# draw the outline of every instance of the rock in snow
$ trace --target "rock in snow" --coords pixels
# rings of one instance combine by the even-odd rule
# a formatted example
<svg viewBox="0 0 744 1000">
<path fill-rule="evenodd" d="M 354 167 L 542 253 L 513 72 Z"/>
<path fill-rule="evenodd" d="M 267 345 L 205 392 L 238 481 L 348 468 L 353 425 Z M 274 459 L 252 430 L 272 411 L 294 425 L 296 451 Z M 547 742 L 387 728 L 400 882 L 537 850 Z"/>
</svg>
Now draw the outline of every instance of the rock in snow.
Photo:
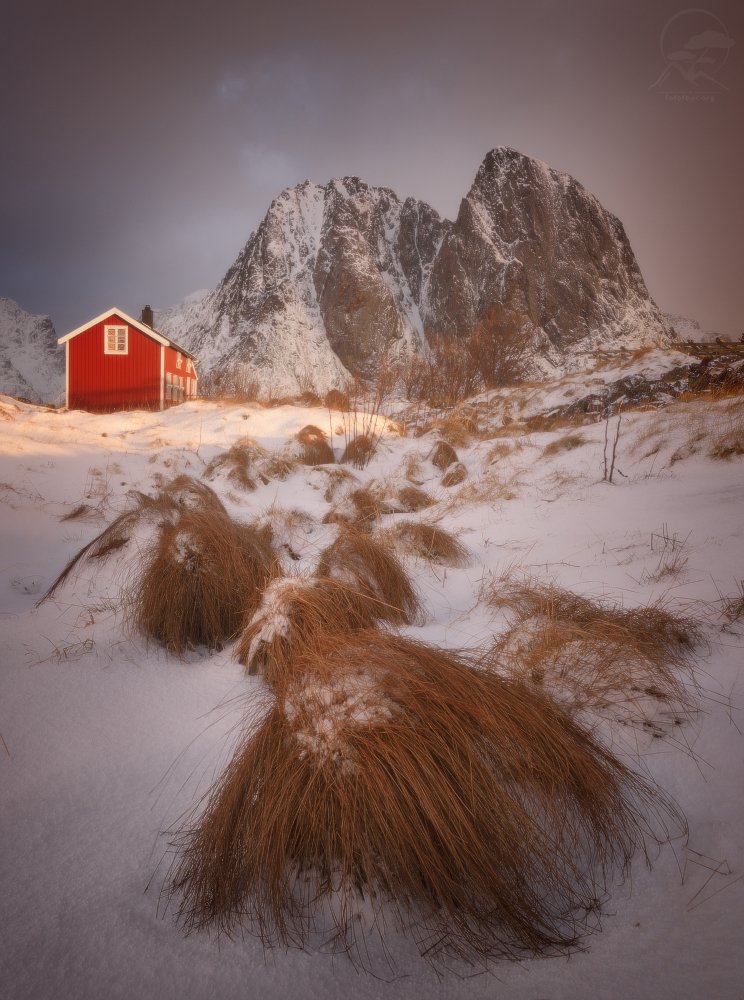
<svg viewBox="0 0 744 1000">
<path fill-rule="evenodd" d="M 50 317 L 28 314 L 12 299 L 0 297 L 0 391 L 6 394 L 25 398 L 34 403 L 56 403 L 62 400 L 64 393 L 64 352 L 57 347 L 55 330 Z"/>
<path fill-rule="evenodd" d="M 497 148 L 486 156 L 454 222 L 443 220 L 429 204 L 409 198 L 402 202 L 391 189 L 371 187 L 356 177 L 332 180 L 323 187 L 308 181 L 280 193 L 217 288 L 157 315 L 158 327 L 201 357 L 201 372 L 244 367 L 275 392 L 292 393 L 312 386 L 321 391 L 340 384 L 350 371 L 373 376 L 384 354 L 395 359 L 423 348 L 435 336 L 467 338 L 477 331 L 496 338 L 517 337 L 523 347 L 523 368 L 534 373 L 566 371 L 584 353 L 599 348 L 667 343 L 670 327 L 647 290 L 622 224 L 574 179 L 510 148 Z"/>
</svg>

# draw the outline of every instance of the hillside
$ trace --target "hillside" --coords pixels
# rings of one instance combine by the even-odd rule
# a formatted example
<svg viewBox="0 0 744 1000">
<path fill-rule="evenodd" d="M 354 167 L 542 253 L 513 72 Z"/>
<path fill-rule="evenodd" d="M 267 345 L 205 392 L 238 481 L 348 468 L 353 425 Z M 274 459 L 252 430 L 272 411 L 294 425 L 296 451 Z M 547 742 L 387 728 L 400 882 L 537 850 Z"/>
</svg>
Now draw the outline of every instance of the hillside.
<svg viewBox="0 0 744 1000">
<path fill-rule="evenodd" d="M 0 573 L 0 724 L 4 822 L 0 825 L 1 967 L 16 1000 L 148 996 L 200 1000 L 204 997 L 380 996 L 380 976 L 391 995 L 419 1000 L 425 997 L 580 1000 L 624 996 L 638 1000 L 704 996 L 736 1000 L 744 973 L 739 938 L 744 915 L 744 874 L 741 704 L 742 621 L 744 397 L 708 390 L 630 409 L 607 424 L 585 413 L 554 415 L 587 393 L 634 380 L 657 381 L 680 360 L 657 351 L 554 380 L 484 395 L 444 415 L 391 400 L 376 426 L 380 443 L 366 468 L 338 464 L 355 418 L 318 407 L 187 403 L 163 413 L 57 413 L 1 398 L 0 486 L 6 509 L 0 528 L 4 560 Z M 269 528 L 284 575 L 306 581 L 345 519 L 360 522 L 402 560 L 424 607 L 421 620 L 392 631 L 447 649 L 499 649 L 494 668 L 506 675 L 522 658 L 535 628 L 514 609 L 514 587 L 533 593 L 574 594 L 622 613 L 656 607 L 699 623 L 703 641 L 677 664 L 688 709 L 653 688 L 584 704 L 555 672 L 553 694 L 635 773 L 648 776 L 674 798 L 687 819 L 687 834 L 670 824 L 671 842 L 637 850 L 627 879 L 617 870 L 599 896 L 580 951 L 497 966 L 483 975 L 452 958 L 434 971 L 393 916 L 375 918 L 373 901 L 357 900 L 358 950 L 338 955 L 319 929 L 304 950 L 266 949 L 250 935 L 217 941 L 204 930 L 184 936 L 175 924 L 175 904 L 161 897 L 175 831 L 223 769 L 235 747 L 272 707 L 276 697 L 263 676 L 248 676 L 236 661 L 234 640 L 211 652 L 199 646 L 178 658 L 128 628 L 123 603 L 131 574 L 157 541 L 152 521 L 142 521 L 135 536 L 78 565 L 49 601 L 33 607 L 69 559 L 133 504 L 133 489 L 154 498 L 178 474 L 191 475 L 214 490 L 232 517 Z M 419 523 L 447 530 L 465 547 L 465 561 L 408 546 L 405 526 Z M 331 436 L 336 462 L 315 467 L 301 465 L 296 433 L 310 423 Z M 587 636 L 574 636 L 563 669 L 570 674 Z M 613 483 L 606 482 L 604 456 L 618 433 Z"/>
</svg>

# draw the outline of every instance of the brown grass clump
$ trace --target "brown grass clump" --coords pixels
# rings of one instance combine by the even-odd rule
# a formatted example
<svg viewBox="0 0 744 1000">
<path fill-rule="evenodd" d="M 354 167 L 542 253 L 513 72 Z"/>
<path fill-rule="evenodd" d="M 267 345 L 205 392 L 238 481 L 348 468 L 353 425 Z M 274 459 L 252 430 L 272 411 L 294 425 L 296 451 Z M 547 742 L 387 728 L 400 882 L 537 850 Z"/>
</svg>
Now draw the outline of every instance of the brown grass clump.
<svg viewBox="0 0 744 1000">
<path fill-rule="evenodd" d="M 238 633 L 246 614 L 251 615 L 259 604 L 263 590 L 272 578 L 278 574 L 278 567 L 267 531 L 234 521 L 226 515 L 209 512 L 184 511 L 176 522 L 162 524 L 154 550 L 131 584 L 127 597 L 128 615 L 131 626 L 178 656 L 193 647 L 221 648 L 223 643 Z"/>
<path fill-rule="evenodd" d="M 306 647 L 318 648 L 331 635 L 356 631 L 374 626 L 378 620 L 387 618 L 388 608 L 369 593 L 368 588 L 361 590 L 332 577 L 300 578 L 279 578 L 271 582 L 264 593 L 260 606 L 243 631 L 237 650 L 237 659 L 246 667 L 249 674 L 263 674 L 268 683 L 277 690 L 283 692 L 296 673 L 295 663 Z"/>
<path fill-rule="evenodd" d="M 53 596 L 65 582 L 73 570 L 89 559 L 105 560 L 108 556 L 126 546 L 137 528 L 146 523 L 157 525 L 166 520 L 172 520 L 183 510 L 208 511 L 227 516 L 224 506 L 209 486 L 186 475 L 179 475 L 164 486 L 155 497 L 133 490 L 128 495 L 130 505 L 100 533 L 73 556 L 37 604 L 37 606 Z"/>
<path fill-rule="evenodd" d="M 478 429 L 476 416 L 471 412 L 466 411 L 461 413 L 452 413 L 425 425 L 421 430 L 420 435 L 434 429 L 441 440 L 455 448 L 468 446 Z"/>
<path fill-rule="evenodd" d="M 327 436 L 321 429 L 314 425 L 306 425 L 296 434 L 296 439 L 301 447 L 301 460 L 304 465 L 315 466 L 335 463 L 334 451 L 328 441 Z"/>
<path fill-rule="evenodd" d="M 259 460 L 264 459 L 268 456 L 268 452 L 249 437 L 245 437 L 231 446 L 228 450 L 214 457 L 205 468 L 204 474 L 207 479 L 211 479 L 223 472 L 231 482 L 243 489 L 250 491 L 255 490 L 261 478 L 254 467 Z"/>
<path fill-rule="evenodd" d="M 297 462 L 286 455 L 280 454 L 273 452 L 260 462 L 257 468 L 259 478 L 263 484 L 276 479 L 283 481 L 294 472 L 297 466 Z"/>
<path fill-rule="evenodd" d="M 391 512 L 391 506 L 380 487 L 368 482 L 366 486 L 358 488 L 350 492 L 348 496 L 356 511 L 356 523 L 363 528 L 367 528 L 378 518 L 382 515 Z"/>
<path fill-rule="evenodd" d="M 404 464 L 403 471 L 406 479 L 411 483 L 415 485 L 421 485 L 426 478 L 423 470 L 422 461 L 422 456 L 418 453 L 413 454 L 409 454 L 406 459 Z"/>
<path fill-rule="evenodd" d="M 440 440 L 434 446 L 428 457 L 433 464 L 443 472 L 452 464 L 458 462 L 458 456 L 454 448 L 444 440 Z"/>
<path fill-rule="evenodd" d="M 521 446 L 521 441 L 519 445 L 514 442 L 500 441 L 493 445 L 488 451 L 486 455 L 486 464 L 494 464 L 498 461 L 506 458 L 511 455 L 513 451 L 518 450 Z"/>
<path fill-rule="evenodd" d="M 347 412 L 351 409 L 349 394 L 337 389 L 331 389 L 326 394 L 324 398 L 324 404 L 329 410 L 333 409 L 343 412 Z"/>
<path fill-rule="evenodd" d="M 395 508 L 386 497 L 384 489 L 382 485 L 373 481 L 350 491 L 323 517 L 323 523 L 329 524 L 334 523 L 355 525 L 359 530 L 368 531 L 376 519 L 382 515 L 393 512 Z"/>
<path fill-rule="evenodd" d="M 84 519 L 90 516 L 98 513 L 97 508 L 91 506 L 84 503 L 81 503 L 72 510 L 60 518 L 61 522 L 80 519 Z"/>
<path fill-rule="evenodd" d="M 404 522 L 395 525 L 390 531 L 406 551 L 430 562 L 453 567 L 463 567 L 470 563 L 470 555 L 466 547 L 451 533 L 432 524 L 409 522 Z"/>
<path fill-rule="evenodd" d="M 441 485 L 446 488 L 461 484 L 467 477 L 467 468 L 460 462 L 456 462 L 447 468 L 441 480 Z"/>
<path fill-rule="evenodd" d="M 526 418 L 520 425 L 521 430 L 526 434 L 556 431 L 560 429 L 580 426 L 595 422 L 596 415 L 578 412 L 570 415 L 558 413 L 539 413 Z"/>
<path fill-rule="evenodd" d="M 358 468 L 365 468 L 376 449 L 376 440 L 370 434 L 359 434 L 349 439 L 341 458 L 341 462 L 351 464 Z"/>
<path fill-rule="evenodd" d="M 690 679 L 690 662 L 695 646 L 703 640 L 697 621 L 670 613 L 658 604 L 630 609 L 598 602 L 552 585 L 504 580 L 495 586 L 490 597 L 491 605 L 511 612 L 514 622 L 496 645 L 492 654 L 500 666 L 519 678 L 536 685 L 574 710 L 646 717 L 648 710 L 664 704 L 671 712 L 685 713 L 692 706 L 686 679 Z"/>
<path fill-rule="evenodd" d="M 325 477 L 325 488 L 323 494 L 324 500 L 330 503 L 337 499 L 339 493 L 352 483 L 359 482 L 358 477 L 348 469 L 338 465 L 331 468 L 321 467 L 317 470 Z"/>
<path fill-rule="evenodd" d="M 463 657 L 376 630 L 327 638 L 323 648 L 306 650 L 284 696 L 240 747 L 207 800 L 203 815 L 181 837 L 182 854 L 171 871 L 171 889 L 182 897 L 178 916 L 188 929 L 212 926 L 229 934 L 243 927 L 259 935 L 264 943 L 303 946 L 316 935 L 335 937 L 343 949 L 365 955 L 356 915 L 362 899 L 373 907 L 377 932 L 384 935 L 386 914 L 393 914 L 415 937 L 421 954 L 434 962 L 439 952 L 478 962 L 575 946 L 613 865 L 623 868 L 644 839 L 640 805 L 650 804 L 650 794 L 643 782 L 549 700 L 525 686 L 476 669 Z"/>
<path fill-rule="evenodd" d="M 713 443 L 710 452 L 711 457 L 724 460 L 728 460 L 739 456 L 744 455 L 744 428 L 732 428 L 717 437 Z"/>
<path fill-rule="evenodd" d="M 497 501 L 510 500 L 517 498 L 520 484 L 516 476 L 512 476 L 508 479 L 502 479 L 496 471 L 489 471 L 482 475 L 472 479 L 455 492 L 445 501 L 440 503 L 437 509 L 437 519 L 458 511 L 468 506 L 481 503 L 493 504 Z"/>
<path fill-rule="evenodd" d="M 304 391 L 298 396 L 295 398 L 297 403 L 305 406 L 314 407 L 322 405 L 322 398 L 314 391 L 309 389 Z"/>
<path fill-rule="evenodd" d="M 731 621 L 741 621 L 744 617 L 744 580 L 740 580 L 738 587 L 738 593 L 732 597 L 722 598 L 723 610 L 724 615 Z"/>
<path fill-rule="evenodd" d="M 321 553 L 316 573 L 320 577 L 331 577 L 343 582 L 374 599 L 379 610 L 378 619 L 393 624 L 413 624 L 421 613 L 420 602 L 404 568 L 398 559 L 379 542 L 367 534 L 348 526 L 342 526 L 335 541 Z"/>
<path fill-rule="evenodd" d="M 547 444 L 543 450 L 543 457 L 548 457 L 567 450 L 572 450 L 581 446 L 585 443 L 585 438 L 579 434 L 568 434 Z"/>
<path fill-rule="evenodd" d="M 414 513 L 427 508 L 433 505 L 435 501 L 427 492 L 414 486 L 407 486 L 400 489 L 397 494 L 397 499 L 400 505 L 400 511 L 407 513 Z"/>
</svg>

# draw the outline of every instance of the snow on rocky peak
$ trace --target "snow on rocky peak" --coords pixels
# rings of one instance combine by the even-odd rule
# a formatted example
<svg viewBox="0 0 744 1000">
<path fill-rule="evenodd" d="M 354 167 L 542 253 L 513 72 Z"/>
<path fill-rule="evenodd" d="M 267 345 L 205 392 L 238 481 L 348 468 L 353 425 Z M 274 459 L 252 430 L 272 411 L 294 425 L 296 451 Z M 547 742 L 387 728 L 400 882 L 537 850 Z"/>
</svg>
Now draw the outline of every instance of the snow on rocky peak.
<svg viewBox="0 0 744 1000">
<path fill-rule="evenodd" d="M 296 392 L 309 387 L 322 391 L 341 384 L 352 370 L 373 375 L 385 351 L 396 356 L 421 347 L 425 335 L 419 309 L 420 294 L 427 281 L 443 224 L 432 208 L 412 199 L 403 202 L 389 189 L 372 187 L 355 177 L 345 177 L 321 186 L 308 181 L 280 193 L 215 291 L 158 314 L 156 321 L 163 332 L 182 342 L 198 355 L 204 371 L 242 366 L 256 374 L 265 388 L 281 393 Z"/>
<path fill-rule="evenodd" d="M 339 384 L 351 371 L 373 376 L 385 356 L 397 359 L 423 348 L 432 337 L 468 338 L 477 330 L 482 337 L 519 340 L 524 370 L 562 371 L 596 348 L 644 346 L 669 342 L 669 326 L 649 295 L 622 224 L 573 178 L 505 146 L 487 154 L 454 222 L 445 221 L 426 203 L 410 198 L 403 201 L 389 188 L 373 187 L 356 177 L 336 178 L 324 186 L 306 181 L 279 194 L 216 290 L 158 315 L 159 328 L 201 357 L 202 373 L 240 368 L 255 375 L 267 392 L 292 393 L 311 387 L 321 391 Z"/>
<path fill-rule="evenodd" d="M 680 340 L 698 343 L 711 343 L 720 338 L 727 340 L 734 341 L 738 338 L 734 335 L 727 336 L 716 331 L 703 329 L 697 320 L 677 314 L 665 313 L 665 318 Z"/>
<path fill-rule="evenodd" d="M 25 398 L 36 403 L 60 403 L 64 393 L 64 352 L 57 347 L 55 330 L 50 317 L 30 314 L 24 310 L 12 299 L 0 297 L 0 393 Z"/>
</svg>

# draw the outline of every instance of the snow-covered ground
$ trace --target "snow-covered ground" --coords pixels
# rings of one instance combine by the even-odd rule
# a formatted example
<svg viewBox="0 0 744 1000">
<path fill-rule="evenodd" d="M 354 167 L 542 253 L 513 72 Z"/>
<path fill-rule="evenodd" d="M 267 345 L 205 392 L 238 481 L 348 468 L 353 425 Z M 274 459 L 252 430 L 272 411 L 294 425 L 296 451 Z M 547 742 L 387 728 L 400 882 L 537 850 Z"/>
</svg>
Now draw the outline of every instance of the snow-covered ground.
<svg viewBox="0 0 744 1000">
<path fill-rule="evenodd" d="M 261 678 L 246 677 L 229 649 L 179 660 L 126 633 L 117 601 L 128 554 L 98 569 L 84 564 L 49 602 L 33 607 L 67 561 L 123 508 L 132 488 L 151 493 L 180 471 L 199 477 L 210 460 L 247 434 L 270 452 L 284 449 L 293 433 L 308 423 L 329 429 L 329 411 L 304 407 L 225 406 L 196 400 L 160 414 L 138 412 L 100 416 L 44 410 L 0 397 L 0 737 L 0 993 L 15 1000 L 126 998 L 372 997 L 639 998 L 740 999 L 744 994 L 744 763 L 742 658 L 744 623 L 726 619 L 720 598 L 740 596 L 744 569 L 744 458 L 711 456 L 720 437 L 744 433 L 743 399 L 677 402 L 662 411 L 630 412 L 622 416 L 614 484 L 602 482 L 605 423 L 525 434 L 519 420 L 588 389 L 582 378 L 502 394 L 490 406 L 491 416 L 512 421 L 491 437 L 456 446 L 469 478 L 446 490 L 428 456 L 435 438 L 407 436 L 391 425 L 369 467 L 354 475 L 392 493 L 412 477 L 439 502 L 420 514 L 387 514 L 380 522 L 430 519 L 458 535 L 472 555 L 470 566 L 444 570 L 411 558 L 408 563 L 429 615 L 411 634 L 452 647 L 478 647 L 505 628 L 505 619 L 482 601 L 488 585 L 508 570 L 636 607 L 662 597 L 670 609 L 703 617 L 709 645 L 698 657 L 699 710 L 667 740 L 634 730 L 632 761 L 649 771 L 686 813 L 690 835 L 654 851 L 650 868 L 638 857 L 626 882 L 616 881 L 604 906 L 601 926 L 573 956 L 502 965 L 471 979 L 463 967 L 436 975 L 406 936 L 387 935 L 391 967 L 380 950 L 371 956 L 380 980 L 328 949 L 265 952 L 254 938 L 216 943 L 206 932 L 184 937 L 160 899 L 169 831 L 209 786 L 229 758 L 243 714 L 267 691 Z M 249 492 L 221 477 L 212 482 L 234 517 L 279 519 L 277 509 L 302 510 L 313 520 L 297 519 L 291 545 L 308 571 L 334 528 L 319 522 L 329 509 L 327 471 L 300 467 Z M 629 747 L 611 728 L 605 732 L 623 754 Z M 80 518 L 61 520 L 83 503 L 90 509 Z"/>
</svg>

